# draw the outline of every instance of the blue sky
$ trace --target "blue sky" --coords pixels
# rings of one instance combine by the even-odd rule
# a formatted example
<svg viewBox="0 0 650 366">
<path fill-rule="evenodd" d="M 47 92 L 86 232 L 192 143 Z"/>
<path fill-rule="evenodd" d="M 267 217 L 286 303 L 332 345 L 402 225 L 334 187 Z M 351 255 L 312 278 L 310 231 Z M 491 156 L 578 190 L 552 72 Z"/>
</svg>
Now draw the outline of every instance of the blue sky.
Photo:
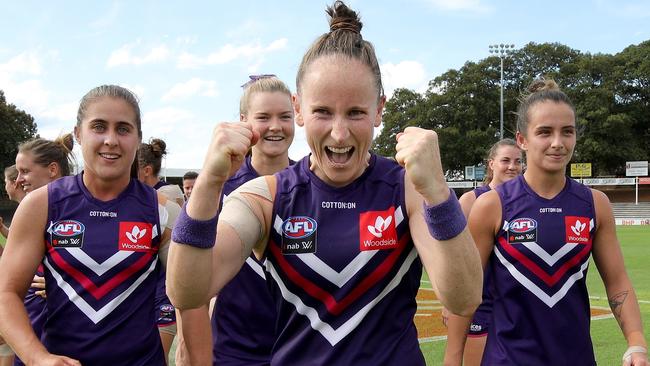
<svg viewBox="0 0 650 366">
<path fill-rule="evenodd" d="M 241 87 L 250 74 L 275 73 L 294 90 L 296 70 L 305 51 L 315 38 L 328 30 L 324 11 L 327 1 L 177 1 L 1 1 L 3 27 L 0 36 L 0 89 L 4 90 L 7 100 L 34 115 L 41 137 L 52 138 L 73 129 L 79 99 L 90 89 L 101 84 L 111 83 L 128 87 L 140 97 L 145 141 L 154 136 L 167 141 L 169 154 L 165 166 L 172 168 L 197 168 L 201 166 L 212 129 L 219 121 L 237 121 Z M 400 86 L 424 92 L 428 81 L 449 69 L 457 69 L 468 61 L 478 61 L 489 56 L 488 45 L 496 43 L 515 44 L 518 48 L 529 42 L 559 42 L 582 52 L 615 54 L 628 46 L 650 39 L 650 0 L 525 1 L 469 0 L 352 0 L 347 4 L 361 13 L 364 37 L 375 45 L 388 94 Z M 302 129 L 298 128 L 290 156 L 297 160 L 308 152 Z"/>
</svg>

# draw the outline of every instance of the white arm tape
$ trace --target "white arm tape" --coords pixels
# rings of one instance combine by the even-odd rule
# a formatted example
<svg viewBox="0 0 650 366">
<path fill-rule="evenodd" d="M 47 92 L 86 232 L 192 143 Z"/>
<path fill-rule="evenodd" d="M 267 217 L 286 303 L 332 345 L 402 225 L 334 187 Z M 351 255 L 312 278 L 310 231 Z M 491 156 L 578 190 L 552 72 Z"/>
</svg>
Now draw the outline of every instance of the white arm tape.
<svg viewBox="0 0 650 366">
<path fill-rule="evenodd" d="M 263 231 L 263 226 L 259 219 L 255 214 L 248 199 L 243 194 L 254 195 L 266 200 L 271 201 L 271 194 L 265 179 L 262 177 L 250 181 L 241 186 L 225 198 L 222 211 L 219 216 L 219 223 L 228 223 L 238 235 L 243 245 L 242 252 L 242 258 L 247 258 L 250 254 L 253 247 L 266 235 Z"/>
<path fill-rule="evenodd" d="M 164 226 L 172 230 L 176 220 L 180 214 L 181 208 L 178 204 L 171 200 L 167 200 L 167 201 L 164 206 L 168 214 L 167 224 Z"/>
<path fill-rule="evenodd" d="M 625 361 L 629 356 L 631 359 L 632 354 L 635 353 L 640 353 L 647 354 L 647 350 L 645 347 L 639 346 L 630 346 L 626 351 L 623 356 L 623 361 Z"/>
</svg>

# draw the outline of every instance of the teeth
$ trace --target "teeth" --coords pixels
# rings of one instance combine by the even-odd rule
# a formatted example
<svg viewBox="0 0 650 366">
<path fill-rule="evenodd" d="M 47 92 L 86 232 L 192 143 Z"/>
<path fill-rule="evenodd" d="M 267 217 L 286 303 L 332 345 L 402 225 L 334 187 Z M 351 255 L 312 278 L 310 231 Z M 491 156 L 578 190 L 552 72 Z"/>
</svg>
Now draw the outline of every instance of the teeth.
<svg viewBox="0 0 650 366">
<path fill-rule="evenodd" d="M 264 140 L 275 141 L 280 141 L 284 139 L 284 137 L 278 136 L 269 136 L 264 138 L 266 139 Z"/>
<path fill-rule="evenodd" d="M 328 146 L 327 148 L 331 151 L 335 153 L 342 154 L 349 152 L 352 148 L 353 147 L 334 147 Z"/>
<path fill-rule="evenodd" d="M 120 156 L 116 154 L 111 154 L 101 153 L 100 155 L 105 158 L 112 159 L 116 159 Z"/>
</svg>

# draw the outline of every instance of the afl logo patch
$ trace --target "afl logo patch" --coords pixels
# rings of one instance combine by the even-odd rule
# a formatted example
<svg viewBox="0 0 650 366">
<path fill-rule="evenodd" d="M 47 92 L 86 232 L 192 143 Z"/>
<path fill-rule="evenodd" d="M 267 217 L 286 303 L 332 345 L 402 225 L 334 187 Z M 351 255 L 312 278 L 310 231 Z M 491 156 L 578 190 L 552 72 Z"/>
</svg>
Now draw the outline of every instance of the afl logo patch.
<svg viewBox="0 0 650 366">
<path fill-rule="evenodd" d="M 83 238 L 85 230 L 85 225 L 77 220 L 61 220 L 51 224 L 50 230 L 50 242 L 53 247 L 81 248 L 83 244 Z"/>
<path fill-rule="evenodd" d="M 513 243 L 532 242 L 536 242 L 537 238 L 537 231 L 538 225 L 535 219 L 529 218 L 517 218 L 509 223 L 508 228 L 508 242 Z"/>
<path fill-rule="evenodd" d="M 305 216 L 295 216 L 287 218 L 281 225 L 282 234 L 282 254 L 290 254 L 313 253 L 316 251 L 316 244 L 317 222 L 313 218 Z"/>
</svg>

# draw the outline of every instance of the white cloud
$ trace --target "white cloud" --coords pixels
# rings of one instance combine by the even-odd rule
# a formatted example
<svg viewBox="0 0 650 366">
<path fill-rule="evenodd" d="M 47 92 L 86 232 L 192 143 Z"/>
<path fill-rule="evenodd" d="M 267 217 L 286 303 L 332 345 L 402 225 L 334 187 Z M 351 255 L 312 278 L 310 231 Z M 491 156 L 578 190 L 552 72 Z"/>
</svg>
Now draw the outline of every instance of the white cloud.
<svg viewBox="0 0 650 366">
<path fill-rule="evenodd" d="M 162 101 L 169 101 L 180 98 L 188 98 L 197 95 L 210 97 L 214 97 L 219 94 L 216 88 L 216 81 L 204 80 L 197 78 L 193 78 L 185 82 L 176 84 L 166 93 L 162 96 Z"/>
<path fill-rule="evenodd" d="M 26 53 L 22 53 L 12 58 L 8 61 L 4 63 L 0 63 L 0 75 L 5 74 L 9 76 L 14 76 L 18 74 L 22 73 L 30 75 L 40 75 L 42 71 L 41 63 L 35 52 L 28 52 Z"/>
<path fill-rule="evenodd" d="M 423 65 L 416 61 L 410 61 L 406 60 L 398 63 L 399 64 L 388 63 L 381 65 L 382 75 L 382 79 L 384 86 L 386 96 L 390 97 L 395 89 L 400 88 L 406 88 L 415 90 L 422 93 L 426 88 L 428 83 L 427 74 Z"/>
<path fill-rule="evenodd" d="M 67 122 L 71 125 L 76 124 L 76 119 L 79 103 L 77 102 L 68 102 L 55 106 L 47 108 L 38 114 L 40 116 L 57 120 Z"/>
<path fill-rule="evenodd" d="M 176 131 L 183 129 L 183 126 L 187 126 L 186 122 L 195 120 L 194 115 L 190 112 L 183 109 L 168 107 L 162 108 L 150 111 L 144 113 L 142 121 L 143 125 L 143 130 L 147 135 L 159 137 L 163 137 L 173 132 L 176 137 Z"/>
<path fill-rule="evenodd" d="M 196 68 L 203 66 L 225 64 L 241 58 L 256 58 L 261 57 L 265 54 L 286 48 L 288 42 L 287 38 L 280 38 L 263 47 L 259 42 L 255 43 L 241 45 L 237 46 L 230 44 L 226 44 L 218 50 L 204 57 L 185 52 L 180 55 L 177 62 L 177 66 L 181 69 Z"/>
<path fill-rule="evenodd" d="M 169 57 L 170 52 L 166 45 L 161 45 L 152 47 L 147 51 L 145 51 L 143 56 L 138 56 L 132 55 L 132 50 L 139 46 L 140 42 L 135 42 L 137 43 L 125 45 L 118 49 L 113 51 L 109 57 L 107 64 L 108 68 L 124 65 L 140 65 L 160 62 L 165 60 Z"/>
<path fill-rule="evenodd" d="M 437 8 L 442 10 L 451 11 L 467 11 L 477 13 L 483 13 L 488 12 L 492 9 L 485 4 L 481 4 L 481 0 L 424 0 L 427 2 Z"/>
</svg>

